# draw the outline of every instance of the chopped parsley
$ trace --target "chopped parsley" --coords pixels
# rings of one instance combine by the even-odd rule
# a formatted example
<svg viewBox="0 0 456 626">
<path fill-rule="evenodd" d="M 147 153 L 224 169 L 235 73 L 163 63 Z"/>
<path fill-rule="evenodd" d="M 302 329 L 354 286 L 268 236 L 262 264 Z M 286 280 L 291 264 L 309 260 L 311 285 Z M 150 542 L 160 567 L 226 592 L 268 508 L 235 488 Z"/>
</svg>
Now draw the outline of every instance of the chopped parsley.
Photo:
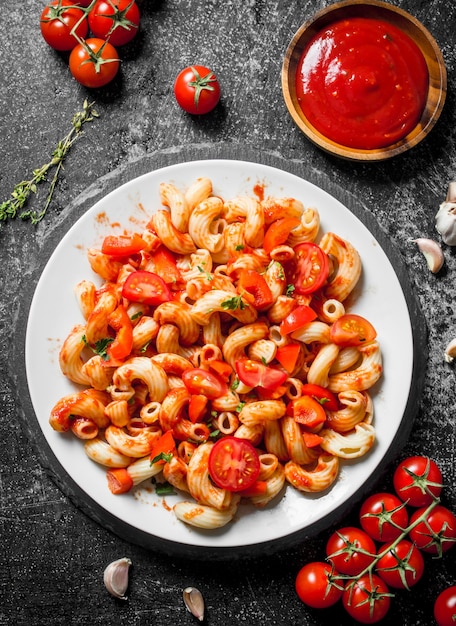
<svg viewBox="0 0 456 626">
<path fill-rule="evenodd" d="M 244 310 L 247 306 L 243 300 L 241 295 L 237 296 L 234 296 L 228 299 L 221 303 L 222 308 L 226 310 L 238 310 L 236 309 Z"/>
</svg>

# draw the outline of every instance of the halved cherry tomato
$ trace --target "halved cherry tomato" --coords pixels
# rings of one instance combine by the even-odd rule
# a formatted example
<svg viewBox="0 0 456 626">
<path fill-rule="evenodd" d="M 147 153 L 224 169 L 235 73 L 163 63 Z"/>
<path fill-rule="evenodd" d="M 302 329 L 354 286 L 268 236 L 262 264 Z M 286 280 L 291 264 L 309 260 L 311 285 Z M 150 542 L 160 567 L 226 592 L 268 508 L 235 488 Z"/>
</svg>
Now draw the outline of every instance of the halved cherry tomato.
<svg viewBox="0 0 456 626">
<path fill-rule="evenodd" d="M 117 236 L 109 235 L 104 238 L 101 249 L 102 253 L 110 256 L 121 257 L 127 257 L 136 254 L 146 247 L 146 242 L 136 233 L 132 235 L 121 235 Z"/>
<path fill-rule="evenodd" d="M 316 319 L 318 314 L 310 307 L 306 305 L 300 305 L 293 310 L 280 324 L 280 333 L 283 335 L 287 335 L 301 328 L 306 324 Z"/>
<path fill-rule="evenodd" d="M 161 277 L 168 285 L 175 285 L 183 282 L 182 276 L 176 264 L 176 258 L 171 251 L 161 245 L 157 251 L 152 253 L 150 256 L 150 262 L 152 265 L 155 273 Z"/>
<path fill-rule="evenodd" d="M 228 382 L 233 372 L 233 368 L 227 362 L 220 360 L 215 359 L 208 362 L 209 369 L 215 373 L 222 379 L 226 382 Z"/>
<path fill-rule="evenodd" d="M 166 455 L 173 454 L 176 449 L 176 444 L 171 430 L 167 430 L 153 445 L 150 455 L 150 459 L 151 463 L 158 462 L 166 462 L 162 455 Z"/>
<path fill-rule="evenodd" d="M 359 346 L 374 340 L 377 334 L 375 329 L 370 322 L 363 317 L 355 314 L 347 314 L 342 316 L 331 325 L 330 332 L 330 338 L 332 342 L 340 346 L 346 347 L 353 346 Z"/>
<path fill-rule="evenodd" d="M 162 278 L 151 272 L 140 270 L 131 273 L 127 278 L 122 289 L 122 296 L 128 300 L 134 302 L 139 302 L 155 306 L 168 301 L 172 300 L 172 295 L 170 290 Z"/>
<path fill-rule="evenodd" d="M 207 396 L 200 394 L 193 394 L 191 397 L 188 408 L 188 413 L 190 421 L 194 423 L 198 422 L 205 414 L 208 401 Z"/>
<path fill-rule="evenodd" d="M 113 494 L 117 495 L 128 492 L 133 486 L 133 482 L 132 478 L 126 468 L 114 468 L 107 472 L 108 487 Z"/>
<path fill-rule="evenodd" d="M 291 402 L 286 409 L 288 414 L 289 407 L 296 422 L 311 428 L 316 428 L 325 422 L 327 417 L 325 410 L 319 402 L 309 395 L 304 395 Z"/>
<path fill-rule="evenodd" d="M 116 336 L 114 340 L 107 348 L 107 353 L 112 360 L 121 360 L 125 358 L 131 353 L 133 342 L 133 330 L 131 321 L 125 309 L 121 304 L 108 316 L 108 325 L 116 331 Z"/>
<path fill-rule="evenodd" d="M 296 343 L 292 343 L 282 346 L 277 349 L 276 356 L 277 361 L 286 369 L 288 373 L 292 373 L 295 368 L 301 349 L 300 345 Z"/>
<path fill-rule="evenodd" d="M 301 391 L 302 395 L 308 395 L 312 397 L 318 401 L 326 410 L 333 411 L 337 411 L 339 408 L 339 402 L 335 394 L 325 388 L 321 386 L 316 384 L 307 383 L 302 386 Z"/>
<path fill-rule="evenodd" d="M 183 372 L 182 377 L 183 383 L 191 394 L 202 395 L 206 396 L 209 399 L 216 399 L 228 393 L 228 388 L 227 384 L 214 374 L 202 368 L 193 368 Z"/>
<path fill-rule="evenodd" d="M 242 383 L 250 387 L 261 387 L 272 391 L 281 385 L 289 377 L 286 373 L 274 368 L 265 365 L 252 359 L 243 358 L 236 361 L 235 365 L 237 374 Z"/>
<path fill-rule="evenodd" d="M 268 254 L 276 247 L 285 243 L 292 229 L 297 227 L 301 223 L 299 219 L 291 217 L 285 217 L 273 222 L 267 230 L 264 237 L 263 246 L 264 250 Z"/>
<path fill-rule="evenodd" d="M 242 269 L 237 283 L 237 291 L 248 300 L 250 300 L 252 305 L 259 311 L 265 310 L 273 304 L 273 297 L 270 289 L 264 277 L 254 270 L 246 269 Z"/>
<path fill-rule="evenodd" d="M 249 441 L 231 436 L 227 436 L 217 441 L 212 448 L 209 457 L 208 464 L 209 474 L 216 485 L 223 489 L 234 492 L 246 490 L 253 486 L 257 480 L 260 472 L 260 463 L 258 455 L 254 447 Z"/>
<path fill-rule="evenodd" d="M 295 257 L 288 265 L 287 270 L 288 281 L 294 285 L 296 293 L 303 295 L 309 294 L 321 288 L 325 283 L 329 274 L 329 262 L 327 254 L 317 245 L 311 242 L 304 242 L 294 247 Z"/>
</svg>

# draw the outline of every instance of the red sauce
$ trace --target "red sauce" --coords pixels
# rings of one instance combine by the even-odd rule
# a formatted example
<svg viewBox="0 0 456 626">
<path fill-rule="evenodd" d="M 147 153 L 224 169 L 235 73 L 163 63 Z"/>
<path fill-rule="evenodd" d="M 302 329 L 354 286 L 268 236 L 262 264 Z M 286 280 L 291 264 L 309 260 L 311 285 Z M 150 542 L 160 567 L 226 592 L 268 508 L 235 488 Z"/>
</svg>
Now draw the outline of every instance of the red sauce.
<svg viewBox="0 0 456 626">
<path fill-rule="evenodd" d="M 407 135 L 419 121 L 426 102 L 429 83 L 428 69 L 423 54 L 411 38 L 398 28 L 382 20 L 355 17 L 333 23 L 314 36 L 301 56 L 298 69 L 296 85 L 298 100 L 304 113 L 313 126 L 326 137 L 344 146 L 365 149 L 374 149 L 393 144 Z"/>
</svg>

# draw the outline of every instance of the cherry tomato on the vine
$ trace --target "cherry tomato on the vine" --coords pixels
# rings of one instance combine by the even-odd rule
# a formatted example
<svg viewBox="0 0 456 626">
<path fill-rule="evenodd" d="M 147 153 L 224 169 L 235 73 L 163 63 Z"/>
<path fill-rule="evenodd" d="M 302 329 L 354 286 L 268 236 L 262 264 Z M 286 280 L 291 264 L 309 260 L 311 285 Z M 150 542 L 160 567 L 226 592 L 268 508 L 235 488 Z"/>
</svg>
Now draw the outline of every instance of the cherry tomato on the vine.
<svg viewBox="0 0 456 626">
<path fill-rule="evenodd" d="M 387 542 L 397 539 L 408 524 L 408 513 L 404 502 L 395 495 L 390 493 L 383 492 L 374 494 L 368 497 L 363 503 L 360 510 L 360 522 L 363 529 L 366 532 L 376 541 Z"/>
<path fill-rule="evenodd" d="M 413 507 L 419 507 L 428 506 L 436 498 L 440 495 L 442 488 L 442 475 L 440 470 L 436 463 L 428 457 L 422 456 L 412 456 L 401 461 L 398 465 L 393 476 L 393 480 L 394 488 L 398 496 L 409 505 Z"/>
<path fill-rule="evenodd" d="M 409 535 L 411 539 L 419 549 L 427 553 L 440 556 L 454 546 L 456 541 L 456 517 L 448 508 L 438 505 L 426 514 L 427 507 L 423 507 L 414 512 L 410 519 L 410 525 L 413 525 L 421 516 L 424 519 L 410 530 Z"/>
<path fill-rule="evenodd" d="M 180 107 L 188 113 L 193 114 L 204 114 L 210 112 L 218 104 L 221 92 L 218 80 L 214 72 L 208 68 L 200 65 L 193 65 L 182 70 L 175 79 L 174 88 L 175 97 Z"/>
<path fill-rule="evenodd" d="M 69 60 L 70 71 L 74 78 L 82 85 L 89 88 L 98 88 L 107 84 L 113 80 L 118 71 L 120 63 L 119 56 L 114 46 L 105 40 L 97 38 L 89 38 L 82 44 L 78 44 L 71 52 Z"/>
<path fill-rule="evenodd" d="M 385 582 L 378 576 L 374 574 L 370 577 L 368 574 L 361 577 L 353 583 L 348 583 L 342 597 L 343 606 L 349 614 L 355 620 L 364 624 L 373 624 L 378 622 L 385 617 L 390 607 L 390 600 L 391 594 Z"/>
<path fill-rule="evenodd" d="M 456 623 L 456 586 L 450 586 L 441 592 L 436 599 L 434 605 L 434 616 L 438 626 L 454 626 Z"/>
<path fill-rule="evenodd" d="M 414 544 L 407 540 L 403 539 L 394 546 L 394 542 L 381 546 L 378 552 L 381 555 L 385 550 L 389 550 L 377 562 L 375 568 L 378 575 L 391 587 L 399 589 L 409 589 L 417 583 L 421 578 L 424 572 L 424 560 L 422 554 Z"/>
<path fill-rule="evenodd" d="M 307 605 L 313 608 L 326 608 L 331 606 L 338 602 L 342 595 L 342 582 L 337 582 L 337 572 L 335 572 L 330 564 L 322 562 L 310 562 L 303 566 L 298 573 L 295 582 L 295 587 L 298 597 Z"/>
<path fill-rule="evenodd" d="M 246 490 L 253 486 L 257 480 L 260 472 L 260 462 L 258 454 L 253 446 L 249 441 L 231 436 L 226 436 L 216 442 L 212 448 L 209 456 L 208 467 L 210 476 L 216 485 L 223 489 L 234 492 Z"/>
<path fill-rule="evenodd" d="M 132 0 L 99 0 L 90 11 L 88 17 L 89 26 L 94 36 L 104 39 L 108 39 L 111 44 L 115 46 L 121 46 L 126 44 L 132 40 L 138 32 L 140 21 L 140 12 L 136 3 Z"/>
<path fill-rule="evenodd" d="M 87 8 L 90 4 L 91 4 L 92 0 L 74 0 L 76 1 L 72 1 L 71 4 L 76 5 Z"/>
<path fill-rule="evenodd" d="M 373 540 L 362 530 L 355 527 L 344 527 L 334 532 L 330 537 L 326 546 L 326 552 L 328 560 L 333 563 L 336 570 L 340 573 L 355 576 L 359 574 L 374 561 L 376 553 L 376 547 Z"/>
<path fill-rule="evenodd" d="M 80 22 L 75 31 L 78 37 L 85 38 L 88 32 L 88 24 L 83 11 L 75 7 L 73 2 L 69 0 L 53 0 L 44 9 L 41 14 L 40 23 L 40 27 L 42 35 L 47 44 L 56 50 L 61 51 L 68 51 L 73 49 L 78 43 L 77 38 L 71 34 L 71 30 Z"/>
</svg>

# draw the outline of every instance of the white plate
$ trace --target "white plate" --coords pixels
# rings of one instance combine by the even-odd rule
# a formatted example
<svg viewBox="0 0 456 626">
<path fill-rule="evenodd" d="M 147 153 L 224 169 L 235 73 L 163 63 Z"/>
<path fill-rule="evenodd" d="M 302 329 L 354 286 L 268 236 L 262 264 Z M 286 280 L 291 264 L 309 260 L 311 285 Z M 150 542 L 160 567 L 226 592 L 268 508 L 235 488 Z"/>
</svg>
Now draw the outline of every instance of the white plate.
<svg viewBox="0 0 456 626">
<path fill-rule="evenodd" d="M 99 507 L 135 530 L 158 539 L 196 547 L 228 548 L 245 547 L 277 540 L 314 526 L 324 528 L 326 521 L 371 479 L 390 448 L 403 420 L 412 378 L 413 360 L 413 337 L 406 299 L 391 263 L 372 233 L 340 202 L 318 187 L 294 175 L 271 167 L 248 162 L 225 160 L 207 160 L 175 165 L 151 172 L 133 180 L 108 194 L 79 219 L 60 242 L 42 273 L 32 301 L 26 335 L 26 368 L 30 395 L 39 425 L 53 453 L 67 474 Z M 212 178 L 215 194 L 228 198 L 241 194 L 252 195 L 255 184 L 265 185 L 265 195 L 292 196 L 300 199 L 307 206 L 315 206 L 320 213 L 323 232 L 330 230 L 347 239 L 359 250 L 363 264 L 362 289 L 351 310 L 368 318 L 376 328 L 383 355 L 384 375 L 374 394 L 375 420 L 377 439 L 376 447 L 366 456 L 353 462 L 343 463 L 338 480 L 328 492 L 311 496 L 302 494 L 288 486 L 284 496 L 263 510 L 255 510 L 248 505 L 242 506 L 234 522 L 219 531 L 200 531 L 177 521 L 170 508 L 180 496 L 167 496 L 164 501 L 144 486 L 129 494 L 114 497 L 107 488 L 106 471 L 86 457 L 81 442 L 71 435 L 56 433 L 48 423 L 50 411 L 57 400 L 76 389 L 61 373 L 58 362 L 58 352 L 63 341 L 75 323 L 83 322 L 73 290 L 79 280 L 95 278 L 86 258 L 86 248 L 99 245 L 107 233 L 119 233 L 126 229 L 140 232 L 154 210 L 161 206 L 158 189 L 161 181 L 171 182 L 184 189 L 199 176 Z"/>
</svg>

